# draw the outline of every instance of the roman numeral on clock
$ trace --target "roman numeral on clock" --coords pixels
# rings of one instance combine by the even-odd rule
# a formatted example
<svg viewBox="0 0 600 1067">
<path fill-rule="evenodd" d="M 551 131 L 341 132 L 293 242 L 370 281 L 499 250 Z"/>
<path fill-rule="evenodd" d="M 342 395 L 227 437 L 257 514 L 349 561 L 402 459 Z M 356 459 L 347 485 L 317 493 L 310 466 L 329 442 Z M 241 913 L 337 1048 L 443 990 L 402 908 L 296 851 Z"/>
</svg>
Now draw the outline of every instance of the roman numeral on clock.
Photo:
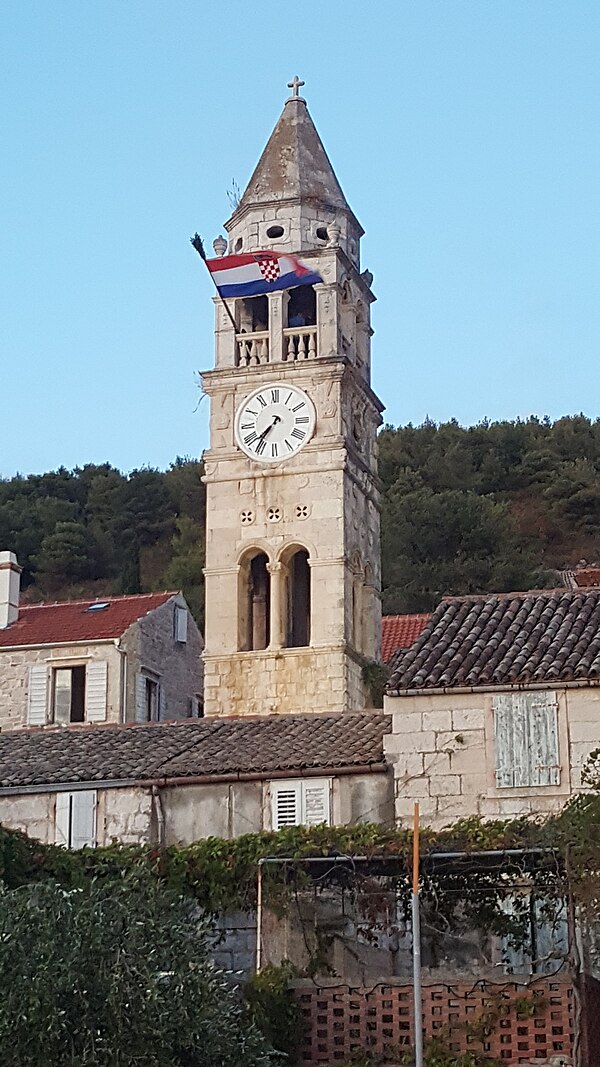
<svg viewBox="0 0 600 1067">
<path fill-rule="evenodd" d="M 293 407 L 292 406 L 292 411 L 295 412 L 299 410 L 301 408 L 305 406 L 304 400 L 300 402 L 300 403 Z"/>
<path fill-rule="evenodd" d="M 249 447 L 258 438 L 258 434 L 254 431 L 248 435 L 244 439 L 244 443 Z"/>
<path fill-rule="evenodd" d="M 258 443 L 255 450 L 257 456 L 262 455 L 266 447 L 266 441 L 263 437 Z"/>
<path fill-rule="evenodd" d="M 254 429 L 254 423 L 250 422 L 249 423 L 241 424 L 241 427 L 240 427 L 242 431 L 246 430 L 250 430 Z"/>
<path fill-rule="evenodd" d="M 308 424 L 310 420 L 308 416 L 305 416 L 301 417 L 297 416 L 295 420 L 296 425 L 303 424 Z"/>
<path fill-rule="evenodd" d="M 291 431 L 291 436 L 301 441 L 305 438 L 306 434 L 304 430 L 301 430 L 296 427 Z"/>
<path fill-rule="evenodd" d="M 280 390 L 277 388 L 271 390 L 271 399 L 273 403 L 279 403 L 279 398 Z"/>
<path fill-rule="evenodd" d="M 271 446 L 271 457 L 275 459 L 278 455 L 278 447 L 277 443 L 272 443 Z"/>
<path fill-rule="evenodd" d="M 266 401 L 260 393 L 257 397 L 258 402 L 260 403 L 263 408 L 267 406 L 267 402 Z"/>
</svg>

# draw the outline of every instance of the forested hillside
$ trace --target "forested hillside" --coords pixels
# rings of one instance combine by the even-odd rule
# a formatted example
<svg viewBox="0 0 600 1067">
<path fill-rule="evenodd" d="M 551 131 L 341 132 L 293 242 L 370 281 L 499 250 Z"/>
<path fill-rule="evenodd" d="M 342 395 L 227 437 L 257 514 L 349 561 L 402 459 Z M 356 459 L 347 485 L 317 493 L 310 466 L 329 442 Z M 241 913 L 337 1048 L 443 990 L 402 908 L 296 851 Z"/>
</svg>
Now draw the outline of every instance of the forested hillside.
<svg viewBox="0 0 600 1067">
<path fill-rule="evenodd" d="M 386 612 L 430 610 L 443 595 L 496 589 L 502 591 L 555 584 L 553 570 L 600 558 L 600 422 L 574 415 L 551 423 L 547 420 L 487 423 L 465 429 L 454 422 L 384 429 L 380 437 L 380 474 L 383 486 L 382 543 L 384 606 Z M 146 468 L 124 475 L 107 464 L 0 481 L 0 548 L 14 550 L 24 568 L 23 588 L 26 601 L 182 587 L 198 620 L 202 620 L 205 501 L 201 462 L 178 458 L 165 473 Z"/>
</svg>

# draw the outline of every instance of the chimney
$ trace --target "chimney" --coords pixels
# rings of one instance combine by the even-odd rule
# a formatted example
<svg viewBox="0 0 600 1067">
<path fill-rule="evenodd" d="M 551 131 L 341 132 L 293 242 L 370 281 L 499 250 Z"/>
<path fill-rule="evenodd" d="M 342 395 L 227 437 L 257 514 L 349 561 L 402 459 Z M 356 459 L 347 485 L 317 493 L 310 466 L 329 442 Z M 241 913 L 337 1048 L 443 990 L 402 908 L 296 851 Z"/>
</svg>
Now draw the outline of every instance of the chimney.
<svg viewBox="0 0 600 1067">
<path fill-rule="evenodd" d="M 19 612 L 20 576 L 22 568 L 18 564 L 15 554 L 8 551 L 0 552 L 0 630 L 17 621 Z"/>
</svg>

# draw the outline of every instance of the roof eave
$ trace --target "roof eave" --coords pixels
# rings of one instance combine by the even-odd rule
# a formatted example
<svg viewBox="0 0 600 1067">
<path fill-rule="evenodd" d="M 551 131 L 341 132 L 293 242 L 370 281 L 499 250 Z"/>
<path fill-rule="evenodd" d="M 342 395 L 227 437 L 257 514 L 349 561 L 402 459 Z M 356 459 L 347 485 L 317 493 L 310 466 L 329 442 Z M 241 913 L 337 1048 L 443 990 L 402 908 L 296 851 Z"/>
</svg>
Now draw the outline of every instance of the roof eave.
<svg viewBox="0 0 600 1067">
<path fill-rule="evenodd" d="M 37 794 L 96 789 L 136 788 L 147 789 L 154 787 L 167 788 L 196 785 L 317 777 L 336 777 L 371 774 L 386 774 L 390 769 L 389 765 L 382 761 L 369 763 L 334 767 L 329 766 L 296 768 L 247 772 L 238 772 L 172 777 L 166 776 L 136 779 L 112 779 L 39 783 L 20 786 L 0 786 L 0 796 Z"/>
<path fill-rule="evenodd" d="M 400 697 L 429 696 L 455 694 L 460 695 L 478 693 L 515 691 L 577 688 L 596 687 L 600 686 L 600 678 L 565 680 L 551 678 L 544 681 L 464 686 L 427 687 L 399 689 L 387 689 L 385 696 L 392 698 Z"/>
</svg>

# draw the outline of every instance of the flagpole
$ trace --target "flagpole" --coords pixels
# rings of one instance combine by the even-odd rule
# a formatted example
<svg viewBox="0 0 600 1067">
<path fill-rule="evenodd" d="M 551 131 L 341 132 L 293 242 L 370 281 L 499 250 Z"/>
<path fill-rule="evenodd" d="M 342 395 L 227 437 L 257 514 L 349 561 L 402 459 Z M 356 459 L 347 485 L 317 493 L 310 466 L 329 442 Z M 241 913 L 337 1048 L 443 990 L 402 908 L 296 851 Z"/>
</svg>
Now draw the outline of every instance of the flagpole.
<svg viewBox="0 0 600 1067">
<path fill-rule="evenodd" d="M 207 267 L 208 272 L 217 292 L 219 298 L 234 329 L 234 334 L 237 334 L 238 330 L 236 322 L 230 309 L 220 292 L 213 276 L 207 265 L 205 252 L 202 240 L 197 232 L 190 241 L 195 250 L 196 250 Z"/>
</svg>

